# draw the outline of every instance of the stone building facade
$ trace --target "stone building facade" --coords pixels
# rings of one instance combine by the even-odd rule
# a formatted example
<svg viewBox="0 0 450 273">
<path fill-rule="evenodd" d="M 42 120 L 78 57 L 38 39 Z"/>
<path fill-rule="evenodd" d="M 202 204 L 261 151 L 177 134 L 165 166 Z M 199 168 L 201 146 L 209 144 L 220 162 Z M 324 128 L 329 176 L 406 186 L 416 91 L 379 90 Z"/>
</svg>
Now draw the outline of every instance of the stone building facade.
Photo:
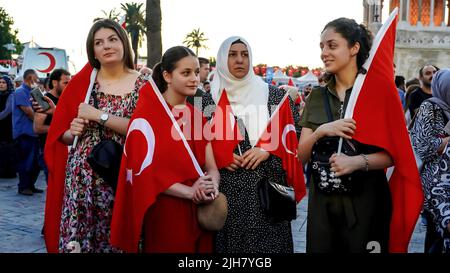
<svg viewBox="0 0 450 273">
<path fill-rule="evenodd" d="M 418 73 L 419 68 L 426 64 L 434 64 L 441 68 L 450 67 L 450 0 L 388 0 L 390 13 L 395 7 L 399 7 L 399 22 L 397 28 L 397 36 L 395 54 L 394 60 L 397 66 L 397 74 L 405 76 L 406 80 L 412 77 L 418 77 Z M 382 18 L 382 11 L 385 0 L 363 0 L 364 10 L 364 22 L 372 32 L 376 33 L 381 26 Z"/>
</svg>

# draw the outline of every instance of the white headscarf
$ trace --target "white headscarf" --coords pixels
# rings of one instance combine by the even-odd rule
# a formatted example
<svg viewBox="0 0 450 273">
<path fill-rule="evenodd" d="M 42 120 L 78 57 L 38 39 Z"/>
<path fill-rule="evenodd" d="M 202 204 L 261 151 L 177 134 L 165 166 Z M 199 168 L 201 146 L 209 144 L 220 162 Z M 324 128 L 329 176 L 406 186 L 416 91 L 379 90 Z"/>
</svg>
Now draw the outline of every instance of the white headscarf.
<svg viewBox="0 0 450 273">
<path fill-rule="evenodd" d="M 233 36 L 223 42 L 218 52 L 216 62 L 216 68 L 214 71 L 214 77 L 211 83 L 211 94 L 214 101 L 217 104 L 223 90 L 225 89 L 233 112 L 236 116 L 242 119 L 247 130 L 251 145 L 254 146 L 261 135 L 266 128 L 269 118 L 268 106 L 269 86 L 259 77 L 254 74 L 252 62 L 252 54 L 251 49 L 247 41 L 241 37 Z M 228 59 L 229 51 L 233 42 L 238 40 L 242 41 L 247 47 L 249 55 L 249 72 L 244 78 L 238 79 L 231 74 L 228 68 Z"/>
</svg>

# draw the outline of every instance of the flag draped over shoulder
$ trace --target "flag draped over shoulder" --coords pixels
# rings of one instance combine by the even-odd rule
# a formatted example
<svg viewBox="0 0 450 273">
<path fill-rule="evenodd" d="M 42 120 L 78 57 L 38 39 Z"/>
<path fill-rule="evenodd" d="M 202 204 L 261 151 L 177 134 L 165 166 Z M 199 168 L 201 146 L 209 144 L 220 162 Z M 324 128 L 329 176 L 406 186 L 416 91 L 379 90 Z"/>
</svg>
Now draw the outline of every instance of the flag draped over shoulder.
<svg viewBox="0 0 450 273">
<path fill-rule="evenodd" d="M 141 89 L 138 102 L 130 121 L 120 169 L 118 186 L 115 198 L 111 228 L 111 244 L 127 252 L 136 252 L 138 248 L 138 243 L 141 234 L 143 219 L 147 210 L 156 200 L 157 196 L 165 191 L 176 183 L 203 176 L 203 173 L 195 157 L 168 106 L 151 78 Z"/>
<path fill-rule="evenodd" d="M 390 155 L 394 162 L 394 169 L 392 175 L 389 179 L 393 207 L 390 232 L 389 252 L 407 252 L 409 242 L 423 204 L 423 193 L 419 175 L 405 123 L 402 107 L 394 81 L 393 61 L 398 11 L 398 7 L 392 13 L 375 38 L 369 57 L 363 67 L 368 71 L 365 75 L 359 74 L 355 82 L 347 108 L 345 118 L 352 118 L 356 121 L 357 127 L 354 137 L 358 142 L 383 148 Z"/>
<path fill-rule="evenodd" d="M 215 111 L 213 119 L 211 121 L 211 126 L 213 129 L 213 138 L 211 143 L 214 153 L 215 159 L 218 169 L 220 169 L 228 166 L 234 161 L 233 152 L 239 142 L 243 140 L 243 137 L 240 133 L 239 128 L 231 108 L 226 91 L 227 90 L 223 90 Z"/>
<path fill-rule="evenodd" d="M 266 129 L 255 146 L 261 148 L 278 157 L 282 160 L 282 166 L 286 173 L 288 184 L 294 188 L 296 201 L 298 202 L 306 195 L 306 189 L 302 165 L 297 155 L 298 140 L 288 96 L 290 94 L 286 93 L 279 105 L 272 115 L 269 121 Z"/>
<path fill-rule="evenodd" d="M 50 253 L 57 253 L 59 243 L 62 206 L 64 190 L 64 184 L 68 154 L 68 146 L 64 144 L 60 141 L 60 137 L 68 130 L 73 119 L 77 117 L 79 104 L 83 102 L 90 84 L 91 75 L 94 70 L 88 63 L 84 68 L 71 79 L 61 95 L 50 126 L 47 137 L 44 154 L 45 161 L 49 172 L 45 211 L 44 230 L 44 234 L 47 251 Z"/>
</svg>

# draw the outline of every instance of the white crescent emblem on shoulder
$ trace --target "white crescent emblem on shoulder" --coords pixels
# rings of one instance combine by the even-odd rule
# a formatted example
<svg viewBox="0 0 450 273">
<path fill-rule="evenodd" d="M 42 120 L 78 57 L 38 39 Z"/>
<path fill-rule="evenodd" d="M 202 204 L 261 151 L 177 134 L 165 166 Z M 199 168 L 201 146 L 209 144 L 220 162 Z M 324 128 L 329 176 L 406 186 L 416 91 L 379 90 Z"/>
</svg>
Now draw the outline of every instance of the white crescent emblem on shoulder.
<svg viewBox="0 0 450 273">
<path fill-rule="evenodd" d="M 134 131 L 140 131 L 144 136 L 146 140 L 147 144 L 147 153 L 145 158 L 141 166 L 139 173 L 136 174 L 136 176 L 139 176 L 146 168 L 152 164 L 154 154 L 155 146 L 155 135 L 153 130 L 151 126 L 148 122 L 148 121 L 142 118 L 138 118 L 134 120 L 133 120 L 129 128 L 126 139 L 127 138 L 128 140 L 128 136 Z M 124 151 L 125 156 L 127 156 L 126 150 L 126 146 L 125 144 Z"/>
</svg>

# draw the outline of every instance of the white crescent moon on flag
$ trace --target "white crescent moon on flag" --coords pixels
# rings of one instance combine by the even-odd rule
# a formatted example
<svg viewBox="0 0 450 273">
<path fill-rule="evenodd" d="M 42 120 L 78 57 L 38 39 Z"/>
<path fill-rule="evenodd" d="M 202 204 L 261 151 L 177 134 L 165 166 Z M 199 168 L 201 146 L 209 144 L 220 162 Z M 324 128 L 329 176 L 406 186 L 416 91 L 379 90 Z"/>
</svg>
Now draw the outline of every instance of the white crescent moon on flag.
<svg viewBox="0 0 450 273">
<path fill-rule="evenodd" d="M 289 150 L 286 146 L 286 137 L 289 132 L 292 131 L 296 132 L 295 127 L 293 124 L 289 124 L 284 127 L 282 135 L 282 143 L 287 153 L 296 155 L 295 154 L 295 153 Z"/>
<path fill-rule="evenodd" d="M 148 122 L 148 121 L 142 118 L 138 118 L 134 120 L 133 121 L 130 126 L 126 137 L 128 140 L 128 136 L 134 131 L 140 131 L 144 136 L 146 140 L 147 144 L 147 153 L 145 158 L 141 166 L 139 173 L 136 174 L 136 176 L 140 175 L 146 168 L 152 164 L 154 154 L 155 146 L 155 135 L 153 130 L 151 126 Z M 126 143 L 124 147 L 124 152 L 125 156 L 127 156 L 126 149 Z"/>
</svg>

